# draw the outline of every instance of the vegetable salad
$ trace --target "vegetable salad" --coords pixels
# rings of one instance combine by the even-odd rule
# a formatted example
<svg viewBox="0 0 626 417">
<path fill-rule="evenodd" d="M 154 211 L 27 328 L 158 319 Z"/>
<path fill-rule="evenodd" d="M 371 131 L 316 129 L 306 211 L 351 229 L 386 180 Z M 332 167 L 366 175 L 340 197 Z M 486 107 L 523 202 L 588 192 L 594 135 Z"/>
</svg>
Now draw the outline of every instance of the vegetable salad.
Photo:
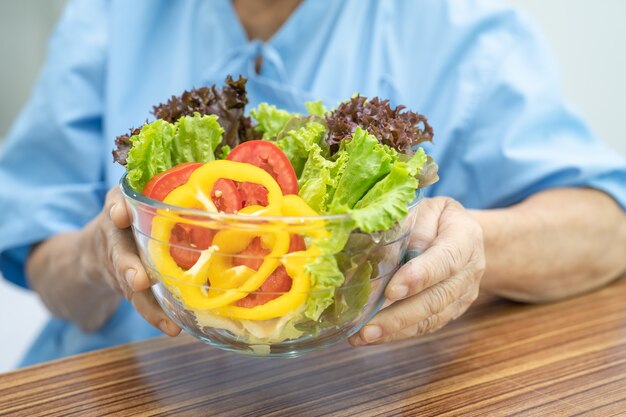
<svg viewBox="0 0 626 417">
<path fill-rule="evenodd" d="M 207 222 L 174 216 L 155 216 L 151 221 L 150 253 L 156 269 L 167 287 L 187 310 L 193 311 L 199 324 L 225 329 L 253 343 L 272 343 L 300 337 L 306 332 L 335 324 L 356 314 L 367 300 L 368 282 L 377 266 L 369 262 L 355 266 L 349 278 L 352 285 L 359 283 L 349 296 L 336 290 L 346 285 L 345 266 L 339 265 L 336 254 L 350 250 L 355 232 L 370 233 L 388 231 L 406 216 L 418 189 L 437 180 L 437 164 L 417 145 L 432 140 L 433 132 L 425 117 L 400 107 L 392 108 L 388 100 L 355 96 L 330 111 L 320 102 L 306 103 L 308 114 L 291 113 L 267 103 L 262 103 L 245 115 L 246 98 L 245 79 L 234 80 L 229 77 L 222 89 L 214 86 L 191 90 L 154 108 L 156 120 L 117 138 L 113 159 L 126 166 L 128 186 L 148 197 L 174 206 L 239 216 L 311 218 L 315 227 L 302 230 L 277 225 L 270 222 L 252 231 L 208 227 Z M 346 214 L 345 221 L 339 223 L 325 222 L 323 215 Z"/>
</svg>

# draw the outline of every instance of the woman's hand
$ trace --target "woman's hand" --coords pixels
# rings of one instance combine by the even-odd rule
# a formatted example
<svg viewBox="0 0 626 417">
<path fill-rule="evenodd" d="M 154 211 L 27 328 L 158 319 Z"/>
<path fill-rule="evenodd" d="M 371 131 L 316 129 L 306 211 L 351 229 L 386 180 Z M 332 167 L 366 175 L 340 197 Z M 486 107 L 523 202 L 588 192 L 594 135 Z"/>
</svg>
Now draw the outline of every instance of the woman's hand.
<svg viewBox="0 0 626 417">
<path fill-rule="evenodd" d="M 475 219 L 456 201 L 446 198 L 424 199 L 419 205 L 416 224 L 413 230 L 408 250 L 422 253 L 403 265 L 391 280 L 386 289 L 386 295 L 390 303 L 377 314 L 372 320 L 350 339 L 350 343 L 356 346 L 371 344 L 378 344 L 434 332 L 461 315 L 478 296 L 480 281 L 485 269 L 485 262 L 482 229 Z"/>
<path fill-rule="evenodd" d="M 162 310 L 149 288 L 150 282 L 139 256 L 130 226 L 132 221 L 129 209 L 118 187 L 114 187 L 108 192 L 103 211 L 99 218 L 99 230 L 95 237 L 95 250 L 91 252 L 100 255 L 101 259 L 93 265 L 105 265 L 106 269 L 99 268 L 95 273 L 95 278 L 99 278 L 104 281 L 119 294 L 127 298 L 144 319 L 164 333 L 174 337 L 182 331 Z"/>
<path fill-rule="evenodd" d="M 170 336 L 176 336 L 181 330 L 162 310 L 150 291 L 149 279 L 139 257 L 130 227 L 131 221 L 130 212 L 118 188 L 114 187 L 108 192 L 103 211 L 80 231 L 61 234 L 53 237 L 35 247 L 27 261 L 27 273 L 31 287 L 38 293 L 52 314 L 60 318 L 74 322 L 85 331 L 94 331 L 102 327 L 116 309 L 121 295 L 128 299 L 145 320 Z"/>
</svg>

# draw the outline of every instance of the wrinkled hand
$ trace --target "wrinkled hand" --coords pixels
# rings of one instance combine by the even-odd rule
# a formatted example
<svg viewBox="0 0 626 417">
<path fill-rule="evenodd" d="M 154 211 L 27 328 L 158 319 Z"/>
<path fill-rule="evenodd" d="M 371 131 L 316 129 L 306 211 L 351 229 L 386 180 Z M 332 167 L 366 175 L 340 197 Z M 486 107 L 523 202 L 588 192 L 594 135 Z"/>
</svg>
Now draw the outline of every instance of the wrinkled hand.
<svg viewBox="0 0 626 417">
<path fill-rule="evenodd" d="M 477 297 L 481 278 L 485 268 L 485 261 L 481 227 L 458 202 L 447 198 L 424 199 L 419 205 L 416 224 L 411 235 L 409 249 L 422 253 L 401 267 L 391 280 L 386 289 L 386 296 L 390 303 L 356 334 L 350 338 L 350 343 L 356 346 L 371 344 L 378 344 L 434 332 L 460 316 Z"/>
<path fill-rule="evenodd" d="M 180 329 L 163 311 L 149 289 L 150 281 L 140 259 L 130 227 L 131 223 L 130 211 L 118 187 L 114 187 L 108 192 L 103 210 L 100 214 L 88 227 L 89 242 L 85 244 L 92 249 L 87 252 L 88 261 L 93 265 L 89 274 L 91 279 L 99 283 L 105 283 L 119 294 L 127 298 L 144 319 L 168 335 L 174 336 L 180 333 Z M 88 259 L 93 256 L 97 259 Z"/>
</svg>

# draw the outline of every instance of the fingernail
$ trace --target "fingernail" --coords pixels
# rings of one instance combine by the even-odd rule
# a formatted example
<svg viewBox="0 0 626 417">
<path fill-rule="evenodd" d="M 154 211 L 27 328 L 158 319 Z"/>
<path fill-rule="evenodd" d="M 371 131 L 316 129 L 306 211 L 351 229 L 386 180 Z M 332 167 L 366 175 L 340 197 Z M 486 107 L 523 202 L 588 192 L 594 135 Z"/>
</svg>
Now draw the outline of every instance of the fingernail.
<svg viewBox="0 0 626 417">
<path fill-rule="evenodd" d="M 133 287 L 135 277 L 137 272 L 136 270 L 131 268 L 131 269 L 126 270 L 125 274 L 125 278 L 129 287 L 132 289 L 134 289 L 134 285 Z"/>
<path fill-rule="evenodd" d="M 356 335 L 358 336 L 356 336 L 350 340 L 350 342 L 352 345 L 353 346 L 362 346 L 364 343 L 360 336 Z"/>
<path fill-rule="evenodd" d="M 400 284 L 401 285 L 396 285 L 394 286 L 390 289 L 388 298 L 392 300 L 397 300 L 405 298 L 408 294 L 409 293 L 409 289 L 406 285 Z"/>
<path fill-rule="evenodd" d="M 368 343 L 374 342 L 382 336 L 382 330 L 379 326 L 375 325 L 367 325 L 364 329 L 362 335 L 363 333 L 363 339 Z"/>
<path fill-rule="evenodd" d="M 117 204 L 114 204 L 111 208 L 109 213 L 111 221 L 113 218 L 115 209 Z"/>
<path fill-rule="evenodd" d="M 168 325 L 167 320 L 162 320 L 158 323 L 158 327 L 162 332 L 167 334 L 168 332 Z"/>
</svg>

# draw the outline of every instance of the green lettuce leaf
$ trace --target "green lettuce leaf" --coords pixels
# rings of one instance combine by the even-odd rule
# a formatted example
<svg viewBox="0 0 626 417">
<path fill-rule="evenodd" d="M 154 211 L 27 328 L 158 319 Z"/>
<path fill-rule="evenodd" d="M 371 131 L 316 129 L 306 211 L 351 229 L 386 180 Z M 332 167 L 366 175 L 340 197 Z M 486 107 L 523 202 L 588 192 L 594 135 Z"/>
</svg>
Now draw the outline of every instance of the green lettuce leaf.
<svg viewBox="0 0 626 417">
<path fill-rule="evenodd" d="M 143 126 L 138 134 L 130 137 L 130 141 L 132 145 L 128 153 L 126 168 L 128 173 L 127 178 L 129 185 L 135 190 L 140 192 L 151 178 L 155 175 L 172 167 L 171 145 L 174 139 L 176 132 L 176 127 L 171 123 L 161 120 L 157 120 L 154 122 Z"/>
<path fill-rule="evenodd" d="M 217 115 L 203 116 L 196 113 L 192 116 L 183 116 L 175 124 L 159 119 L 149 124 L 144 125 L 138 133 L 130 137 L 131 147 L 128 153 L 126 166 L 129 184 L 134 190 L 141 192 L 150 179 L 155 175 L 183 162 L 207 162 L 215 159 L 214 152 L 221 141 L 224 130 L 217 122 Z"/>
<path fill-rule="evenodd" d="M 312 151 L 307 160 L 299 180 L 299 196 L 303 198 L 309 206 L 318 213 L 325 213 L 328 194 L 327 190 L 337 180 L 330 175 L 332 162 L 327 160 L 321 156 L 319 149 L 316 151 Z"/>
<path fill-rule="evenodd" d="M 273 105 L 269 105 L 268 103 L 260 103 L 258 107 L 250 111 L 250 115 L 258 124 L 255 129 L 259 132 L 263 133 L 263 139 L 268 139 L 277 136 L 292 117 L 297 116 L 297 114 L 287 112 L 287 111 L 280 109 Z"/>
<path fill-rule="evenodd" d="M 419 189 L 424 188 L 435 183 L 439 180 L 438 171 L 438 165 L 430 155 L 426 157 L 426 161 L 420 170 L 416 175 L 419 182 Z"/>
<path fill-rule="evenodd" d="M 390 229 L 398 221 L 408 214 L 408 204 L 414 200 L 418 181 L 411 173 L 408 163 L 398 161 L 393 165 L 389 174 L 373 186 L 362 199 L 358 201 L 351 213 L 358 228 L 365 232 L 380 231 Z"/>
<path fill-rule="evenodd" d="M 315 211 L 321 214 L 327 213 L 328 209 L 328 204 L 335 192 L 339 180 L 346 166 L 348 158 L 348 153 L 343 153 L 335 160 L 329 160 L 322 156 L 321 148 L 315 146 L 311 151 L 299 179 L 299 196 L 303 198 Z"/>
<path fill-rule="evenodd" d="M 250 118 L 244 115 L 244 108 L 248 102 L 246 90 L 246 79 L 240 77 L 236 81 L 228 75 L 224 86 L 219 88 L 215 85 L 203 87 L 184 92 L 179 96 L 172 96 L 166 103 L 162 103 L 154 107 L 153 113 L 156 118 L 173 124 L 182 117 L 186 116 L 190 117 L 197 113 L 201 115 L 217 115 L 220 126 L 224 129 L 223 140 L 223 145 L 234 147 L 240 143 L 255 138 Z M 114 161 L 126 166 L 128 153 L 131 146 L 130 137 L 139 134 L 140 129 L 131 129 L 130 133 L 118 136 L 115 141 L 116 148 L 113 152 Z"/>
<path fill-rule="evenodd" d="M 349 211 L 363 196 L 373 186 L 389 172 L 393 163 L 397 160 L 398 156 L 395 150 L 379 143 L 377 139 L 358 126 L 351 140 L 346 142 L 338 152 L 340 155 L 343 151 L 348 154 L 348 159 L 329 206 L 329 213 L 341 213 Z"/>
<path fill-rule="evenodd" d="M 407 168 L 410 174 L 411 175 L 416 176 L 421 170 L 427 160 L 427 156 L 422 148 L 420 146 L 411 157 L 406 160 Z"/>
<path fill-rule="evenodd" d="M 220 159 L 222 160 L 226 159 L 231 151 L 231 150 L 230 146 L 226 145 L 225 145 L 223 146 L 222 146 L 217 154 L 219 160 Z"/>
<path fill-rule="evenodd" d="M 281 133 L 280 138 L 276 141 L 276 145 L 285 153 L 294 168 L 297 177 L 301 176 L 305 164 L 311 153 L 315 152 L 317 148 L 320 149 L 319 144 L 322 140 L 326 132 L 325 126 L 317 122 L 309 122 L 296 129 Z"/>
<path fill-rule="evenodd" d="M 344 276 L 338 265 L 336 255 L 343 250 L 346 244 L 354 227 L 353 222 L 329 222 L 326 229 L 329 233 L 329 237 L 316 239 L 312 242 L 307 242 L 307 246 L 313 245 L 320 250 L 321 255 L 305 266 L 305 270 L 310 273 L 311 281 L 311 285 L 309 295 L 306 304 L 305 316 L 314 320 L 317 320 L 323 311 L 335 301 L 335 290 L 343 284 L 345 280 Z"/>
<path fill-rule="evenodd" d="M 310 116 L 311 115 L 316 116 L 323 117 L 326 115 L 327 111 L 326 107 L 323 105 L 322 101 L 316 101 L 314 102 L 307 102 L 306 101 L 305 106 Z"/>
<path fill-rule="evenodd" d="M 367 302 L 372 288 L 370 280 L 374 271 L 374 267 L 371 262 L 366 261 L 360 264 L 354 264 L 344 269 L 349 279 L 344 288 L 338 292 L 335 302 L 328 308 L 324 312 L 321 321 L 327 325 L 340 325 L 352 321 L 360 314 L 363 307 Z"/>
<path fill-rule="evenodd" d="M 348 153 L 343 152 L 334 156 L 333 164 L 330 169 L 330 177 L 333 178 L 333 182 L 327 188 L 327 204 L 331 202 L 338 187 L 340 178 L 342 178 L 344 172 L 347 166 L 348 160 L 350 159 Z M 327 206 L 325 213 L 329 213 L 329 209 Z"/>
<path fill-rule="evenodd" d="M 420 146 L 411 157 L 404 155 L 400 155 L 400 160 L 407 162 L 408 168 L 412 175 L 415 176 L 418 181 L 418 188 L 423 188 L 432 184 L 438 181 L 438 166 L 434 161 L 432 157 L 426 154 L 424 150 Z"/>
<path fill-rule="evenodd" d="M 176 133 L 171 146 L 172 166 L 185 162 L 208 162 L 215 159 L 215 150 L 222 140 L 222 136 L 224 129 L 220 126 L 216 115 L 202 116 L 197 112 L 192 116 L 185 116 L 180 118 L 176 123 Z"/>
<path fill-rule="evenodd" d="M 332 255 L 319 256 L 313 261 L 305 266 L 311 277 L 311 285 L 306 303 L 305 316 L 313 320 L 317 320 L 324 310 L 334 302 L 334 294 L 337 287 L 341 286 L 344 281 L 344 277 L 337 264 L 336 258 Z"/>
</svg>

